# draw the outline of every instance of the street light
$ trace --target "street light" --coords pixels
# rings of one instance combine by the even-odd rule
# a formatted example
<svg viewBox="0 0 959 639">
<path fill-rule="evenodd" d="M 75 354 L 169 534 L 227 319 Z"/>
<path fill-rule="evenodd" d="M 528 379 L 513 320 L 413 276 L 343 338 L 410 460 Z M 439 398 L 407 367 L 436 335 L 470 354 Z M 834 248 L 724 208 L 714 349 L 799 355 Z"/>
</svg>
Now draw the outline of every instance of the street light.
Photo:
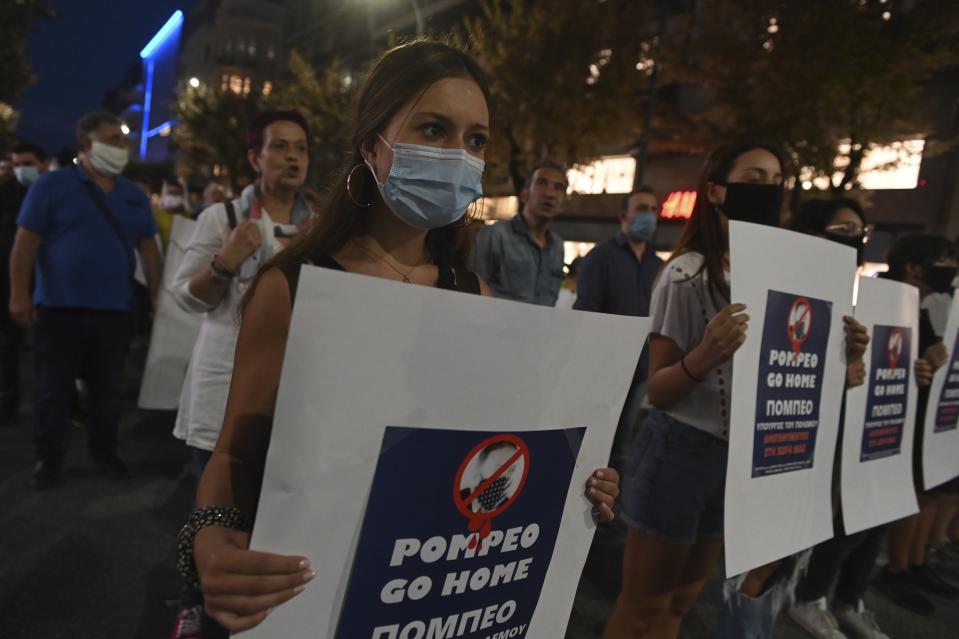
<svg viewBox="0 0 959 639">
<path fill-rule="evenodd" d="M 129 135 L 130 131 L 130 129 L 128 125 L 124 123 L 124 124 L 121 125 L 121 130 L 124 135 Z"/>
<path fill-rule="evenodd" d="M 189 85 L 193 88 L 198 88 L 200 85 L 200 81 L 199 79 L 195 77 L 191 77 L 189 80 Z"/>
</svg>

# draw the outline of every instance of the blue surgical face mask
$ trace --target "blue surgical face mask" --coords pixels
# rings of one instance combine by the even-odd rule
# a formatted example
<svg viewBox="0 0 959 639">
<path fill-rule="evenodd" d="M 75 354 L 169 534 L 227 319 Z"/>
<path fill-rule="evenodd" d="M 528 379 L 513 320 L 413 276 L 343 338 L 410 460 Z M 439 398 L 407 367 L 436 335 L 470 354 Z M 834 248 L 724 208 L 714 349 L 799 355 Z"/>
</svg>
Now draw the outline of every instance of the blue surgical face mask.
<svg viewBox="0 0 959 639">
<path fill-rule="evenodd" d="M 655 232 L 657 224 L 657 214 L 652 212 L 642 212 L 637 214 L 628 227 L 629 235 L 634 239 L 640 241 L 646 241 L 650 240 Z"/>
<path fill-rule="evenodd" d="M 422 229 L 440 228 L 456 221 L 464 215 L 468 206 L 482 195 L 482 175 L 486 163 L 462 149 L 443 149 L 415 144 L 397 143 L 391 146 L 381 137 L 383 141 L 393 152 L 391 171 L 383 183 L 379 182 L 373 167 L 367 162 L 384 200 L 394 214 L 408 225 Z"/>
</svg>

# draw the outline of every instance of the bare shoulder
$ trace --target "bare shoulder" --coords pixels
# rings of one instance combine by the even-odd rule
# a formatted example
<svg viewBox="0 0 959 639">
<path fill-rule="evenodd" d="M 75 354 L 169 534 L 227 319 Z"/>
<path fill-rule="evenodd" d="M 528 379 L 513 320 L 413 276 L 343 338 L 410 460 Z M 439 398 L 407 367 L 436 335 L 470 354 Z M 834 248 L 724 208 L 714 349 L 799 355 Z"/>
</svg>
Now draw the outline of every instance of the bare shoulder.
<svg viewBox="0 0 959 639">
<path fill-rule="evenodd" d="M 243 313 L 243 325 L 263 326 L 280 322 L 288 327 L 292 313 L 291 294 L 288 279 L 280 268 L 272 267 L 262 273 L 253 290 L 246 301 Z"/>
</svg>

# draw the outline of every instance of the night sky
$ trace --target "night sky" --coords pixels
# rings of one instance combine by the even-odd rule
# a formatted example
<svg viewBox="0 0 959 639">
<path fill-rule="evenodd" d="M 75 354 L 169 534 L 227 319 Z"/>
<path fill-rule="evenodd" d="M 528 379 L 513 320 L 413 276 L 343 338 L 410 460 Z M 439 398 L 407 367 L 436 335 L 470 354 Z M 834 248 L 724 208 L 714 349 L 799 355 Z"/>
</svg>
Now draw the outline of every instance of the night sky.
<svg viewBox="0 0 959 639">
<path fill-rule="evenodd" d="M 16 106 L 22 112 L 17 135 L 22 139 L 38 143 L 50 153 L 57 153 L 62 147 L 75 147 L 74 124 L 84 113 L 100 108 L 104 95 L 119 83 L 128 69 L 139 60 L 139 52 L 176 9 L 188 12 L 199 0 L 47 0 L 48 6 L 57 12 L 54 20 L 36 20 L 26 49 L 37 81 L 25 93 Z"/>
</svg>

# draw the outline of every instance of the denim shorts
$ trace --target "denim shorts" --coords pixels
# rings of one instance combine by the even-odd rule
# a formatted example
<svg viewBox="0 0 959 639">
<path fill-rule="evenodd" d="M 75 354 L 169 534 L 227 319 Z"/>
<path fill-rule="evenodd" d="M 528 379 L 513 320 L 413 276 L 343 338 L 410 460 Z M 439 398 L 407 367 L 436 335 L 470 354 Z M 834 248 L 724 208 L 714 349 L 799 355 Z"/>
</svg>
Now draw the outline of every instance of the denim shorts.
<svg viewBox="0 0 959 639">
<path fill-rule="evenodd" d="M 702 539 L 722 539 L 724 528 L 724 496 L 728 446 L 727 442 L 659 411 L 653 411 L 645 420 L 631 448 L 624 470 L 621 516 L 627 524 L 649 535 L 671 543 L 690 545 Z"/>
</svg>

